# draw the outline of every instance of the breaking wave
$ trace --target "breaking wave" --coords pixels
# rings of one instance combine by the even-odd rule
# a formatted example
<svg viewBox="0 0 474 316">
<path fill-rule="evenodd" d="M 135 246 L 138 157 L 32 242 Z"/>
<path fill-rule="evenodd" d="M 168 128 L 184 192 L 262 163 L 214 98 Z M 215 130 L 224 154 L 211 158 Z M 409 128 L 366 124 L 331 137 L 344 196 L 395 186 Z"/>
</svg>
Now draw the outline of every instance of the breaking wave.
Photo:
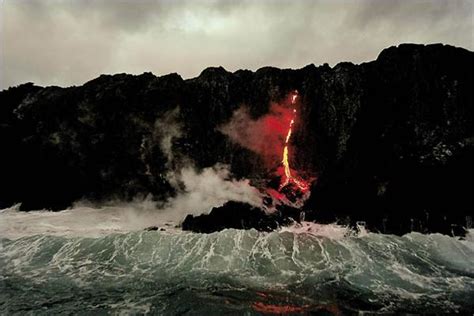
<svg viewBox="0 0 474 316">
<path fill-rule="evenodd" d="M 474 246 L 473 231 L 463 240 L 438 234 L 427 235 L 411 233 L 401 237 L 364 232 L 357 235 L 351 234 L 342 226 L 305 223 L 269 233 L 230 229 L 210 234 L 196 234 L 169 227 L 164 231 L 143 231 L 140 219 L 125 226 L 127 210 L 117 213 L 117 209 L 104 210 L 100 219 L 91 207 L 80 212 L 65 211 L 58 213 L 34 212 L 22 213 L 12 209 L 4 210 L 0 215 L 1 230 L 0 235 L 0 314 L 23 313 L 45 314 L 60 313 L 102 313 L 216 314 L 304 313 L 321 311 L 337 314 L 365 311 L 378 313 L 403 312 L 442 313 L 474 311 Z"/>
</svg>

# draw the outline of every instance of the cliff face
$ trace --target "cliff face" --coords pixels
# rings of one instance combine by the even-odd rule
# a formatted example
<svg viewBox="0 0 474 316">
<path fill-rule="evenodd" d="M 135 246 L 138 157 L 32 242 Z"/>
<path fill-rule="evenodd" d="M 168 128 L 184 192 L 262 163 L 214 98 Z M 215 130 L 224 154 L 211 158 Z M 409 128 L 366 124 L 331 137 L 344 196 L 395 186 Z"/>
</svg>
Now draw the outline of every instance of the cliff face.
<svg viewBox="0 0 474 316">
<path fill-rule="evenodd" d="M 60 209 L 81 198 L 96 200 L 111 198 L 130 199 L 137 195 L 150 193 L 159 201 L 175 193 L 167 178 L 166 173 L 192 161 L 197 168 L 209 167 L 219 162 L 229 164 L 235 176 L 249 178 L 257 182 L 267 174 L 260 156 L 238 145 L 218 130 L 240 106 L 246 105 L 252 118 L 257 118 L 267 113 L 271 102 L 283 99 L 290 91 L 297 89 L 301 97 L 300 122 L 292 137 L 294 167 L 317 177 L 305 206 L 307 218 L 322 221 L 366 221 L 369 226 L 387 232 L 402 233 L 409 230 L 449 231 L 451 223 L 465 224 L 466 216 L 472 216 L 472 151 L 474 144 L 472 121 L 472 69 L 473 53 L 463 49 L 440 45 L 407 45 L 385 49 L 375 61 L 358 65 L 343 62 L 334 67 L 310 65 L 298 70 L 263 68 L 255 72 L 247 71 L 228 72 L 221 68 L 207 68 L 197 78 L 186 80 L 175 74 L 157 77 L 151 74 L 102 76 L 76 88 L 42 87 L 26 84 L 0 92 L 0 139 L 4 149 L 1 158 L 0 208 L 22 201 L 23 210 L 43 208 Z"/>
<path fill-rule="evenodd" d="M 421 230 L 449 231 L 448 222 L 464 222 L 464 216 L 473 214 L 472 203 L 472 53 L 438 45 L 424 47 L 403 45 L 398 48 L 390 48 L 383 51 L 376 61 L 359 67 L 359 75 L 347 75 L 346 80 L 338 83 L 354 90 L 341 91 L 340 96 L 344 100 L 334 105 L 333 123 L 326 125 L 320 120 L 328 114 L 315 114 L 316 124 L 323 124 L 322 130 L 334 129 L 334 141 L 327 142 L 329 146 L 335 146 L 327 156 L 334 159 L 326 165 L 308 204 L 312 208 L 320 208 L 315 218 L 332 220 L 335 214 L 340 218 L 346 214 L 357 220 L 366 220 L 370 226 L 377 226 L 380 230 L 402 233 L 412 229 Z M 324 100 L 334 100 L 334 96 Z M 320 129 L 315 135 L 322 134 Z"/>
</svg>

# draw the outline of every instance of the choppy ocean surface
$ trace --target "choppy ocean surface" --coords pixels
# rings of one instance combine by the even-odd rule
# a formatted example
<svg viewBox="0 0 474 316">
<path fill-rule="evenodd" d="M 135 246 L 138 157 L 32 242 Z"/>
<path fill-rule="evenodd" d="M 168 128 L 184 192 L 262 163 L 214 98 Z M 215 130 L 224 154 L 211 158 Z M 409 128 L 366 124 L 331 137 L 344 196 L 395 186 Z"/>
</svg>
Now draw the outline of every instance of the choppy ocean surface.
<svg viewBox="0 0 474 316">
<path fill-rule="evenodd" d="M 0 211 L 0 314 L 85 314 L 234 315 L 287 314 L 329 314 L 340 315 L 360 312 L 377 313 L 474 313 L 474 246 L 473 231 L 463 240 L 438 234 L 426 235 L 411 233 L 401 237 L 364 232 L 358 235 L 348 234 L 344 227 L 333 225 L 321 225 L 306 223 L 268 233 L 230 229 L 208 235 L 184 232 L 167 225 L 166 231 L 143 231 L 141 225 L 155 223 L 149 218 L 131 219 L 128 210 L 115 208 L 97 210 L 88 208 L 57 213 L 41 212 L 20 213 L 15 208 Z"/>
</svg>

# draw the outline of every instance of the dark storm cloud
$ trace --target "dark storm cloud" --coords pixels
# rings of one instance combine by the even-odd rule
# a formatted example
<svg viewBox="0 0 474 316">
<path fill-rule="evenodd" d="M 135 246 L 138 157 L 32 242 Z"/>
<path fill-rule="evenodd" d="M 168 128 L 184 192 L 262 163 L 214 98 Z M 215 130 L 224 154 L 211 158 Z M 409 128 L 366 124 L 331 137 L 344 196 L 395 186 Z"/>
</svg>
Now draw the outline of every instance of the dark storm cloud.
<svg viewBox="0 0 474 316">
<path fill-rule="evenodd" d="M 267 65 L 296 68 L 311 63 L 319 64 L 326 62 L 333 64 L 343 61 L 361 62 L 374 59 L 383 48 L 405 42 L 429 43 L 441 42 L 473 49 L 473 11 L 472 2 L 467 0 L 449 0 L 427 1 L 414 0 L 314 1 L 210 1 L 94 0 L 4 0 L 1 4 L 1 88 L 29 81 L 44 85 L 63 85 L 80 84 L 103 73 L 129 72 L 136 73 L 151 71 L 158 75 L 176 71 L 184 77 L 197 76 L 204 67 L 221 65 L 232 71 L 242 68 L 255 69 Z"/>
</svg>

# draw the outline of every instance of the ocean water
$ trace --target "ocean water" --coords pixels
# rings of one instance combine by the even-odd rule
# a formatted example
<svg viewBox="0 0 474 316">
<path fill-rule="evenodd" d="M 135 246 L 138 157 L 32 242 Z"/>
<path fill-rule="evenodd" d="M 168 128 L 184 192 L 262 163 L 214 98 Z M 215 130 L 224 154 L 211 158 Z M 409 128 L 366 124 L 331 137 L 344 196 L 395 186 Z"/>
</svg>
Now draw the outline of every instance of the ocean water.
<svg viewBox="0 0 474 316">
<path fill-rule="evenodd" d="M 474 313 L 474 240 L 471 233 L 463 240 L 438 234 L 426 235 L 411 233 L 401 237 L 364 232 L 354 236 L 341 226 L 304 223 L 269 233 L 231 229 L 211 234 L 199 234 L 181 231 L 171 225 L 165 226 L 166 231 L 143 231 L 141 225 L 154 223 L 148 218 L 131 220 L 127 207 L 99 209 L 86 208 L 55 213 L 43 212 L 20 213 L 15 208 L 0 211 L 0 315 L 23 314 L 45 315 L 58 314 L 102 314 L 215 315 L 308 314 L 339 315 L 364 312 L 369 313 Z"/>
</svg>

